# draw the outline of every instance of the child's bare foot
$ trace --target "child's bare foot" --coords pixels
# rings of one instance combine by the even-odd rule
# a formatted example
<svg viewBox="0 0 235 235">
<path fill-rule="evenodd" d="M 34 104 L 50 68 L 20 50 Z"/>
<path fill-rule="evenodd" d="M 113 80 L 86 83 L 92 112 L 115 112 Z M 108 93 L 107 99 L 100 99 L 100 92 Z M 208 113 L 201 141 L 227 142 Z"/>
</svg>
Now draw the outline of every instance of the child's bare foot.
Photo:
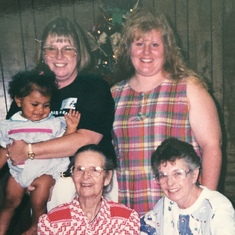
<svg viewBox="0 0 235 235">
<path fill-rule="evenodd" d="M 37 235 L 37 226 L 31 226 L 28 230 L 21 234 L 24 235 Z"/>
</svg>

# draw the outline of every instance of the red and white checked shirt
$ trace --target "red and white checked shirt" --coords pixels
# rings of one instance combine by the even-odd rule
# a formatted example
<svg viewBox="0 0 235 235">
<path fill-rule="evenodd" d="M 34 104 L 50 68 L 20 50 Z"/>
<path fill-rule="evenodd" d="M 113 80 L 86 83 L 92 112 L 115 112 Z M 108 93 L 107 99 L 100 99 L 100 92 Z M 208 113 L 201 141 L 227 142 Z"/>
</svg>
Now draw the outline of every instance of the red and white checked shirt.
<svg viewBox="0 0 235 235">
<path fill-rule="evenodd" d="M 89 223 L 88 219 L 81 208 L 78 201 L 77 196 L 72 202 L 68 204 L 64 204 L 55 208 L 48 213 L 41 216 L 39 220 L 38 227 L 38 235 L 104 235 L 140 235 L 140 221 L 139 216 L 137 212 L 121 204 L 115 203 L 102 198 L 102 202 L 100 210 L 97 216 L 93 222 Z"/>
</svg>

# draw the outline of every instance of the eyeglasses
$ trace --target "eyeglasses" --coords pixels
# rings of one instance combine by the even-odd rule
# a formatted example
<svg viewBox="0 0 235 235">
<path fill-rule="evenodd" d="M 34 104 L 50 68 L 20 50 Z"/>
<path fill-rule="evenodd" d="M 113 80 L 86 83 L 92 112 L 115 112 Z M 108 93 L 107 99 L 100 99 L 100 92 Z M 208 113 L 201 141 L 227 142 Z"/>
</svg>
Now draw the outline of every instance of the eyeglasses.
<svg viewBox="0 0 235 235">
<path fill-rule="evenodd" d="M 167 181 L 170 175 L 171 177 L 174 181 L 180 181 L 185 180 L 187 176 L 192 170 L 187 171 L 183 169 L 178 169 L 174 171 L 169 175 L 166 173 L 161 173 L 161 172 L 156 174 L 155 177 L 155 178 L 157 182 L 157 183 L 161 184 L 165 184 Z"/>
<path fill-rule="evenodd" d="M 74 177 L 81 177 L 86 171 L 90 176 L 95 177 L 99 177 L 103 171 L 107 170 L 106 169 L 98 166 L 82 167 L 84 166 L 72 166 L 71 168 L 71 172 Z"/>
<path fill-rule="evenodd" d="M 56 48 L 58 47 L 52 46 L 47 46 L 43 48 L 44 55 L 45 55 L 52 58 L 56 56 L 60 51 L 64 58 L 65 57 L 69 59 L 73 58 L 77 53 L 77 52 L 76 48 L 69 46 L 65 46 L 60 49 Z"/>
</svg>

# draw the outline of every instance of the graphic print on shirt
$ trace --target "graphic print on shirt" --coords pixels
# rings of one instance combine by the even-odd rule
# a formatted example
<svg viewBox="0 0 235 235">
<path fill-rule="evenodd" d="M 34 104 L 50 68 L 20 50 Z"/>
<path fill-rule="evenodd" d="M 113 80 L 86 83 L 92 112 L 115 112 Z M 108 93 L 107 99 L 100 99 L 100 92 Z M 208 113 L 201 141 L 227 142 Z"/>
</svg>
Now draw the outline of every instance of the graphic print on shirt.
<svg viewBox="0 0 235 235">
<path fill-rule="evenodd" d="M 69 98 L 68 98 L 64 100 L 63 101 L 61 105 L 61 106 L 60 110 L 67 109 L 75 109 L 77 102 L 77 98 L 71 98 L 73 97 Z"/>
</svg>

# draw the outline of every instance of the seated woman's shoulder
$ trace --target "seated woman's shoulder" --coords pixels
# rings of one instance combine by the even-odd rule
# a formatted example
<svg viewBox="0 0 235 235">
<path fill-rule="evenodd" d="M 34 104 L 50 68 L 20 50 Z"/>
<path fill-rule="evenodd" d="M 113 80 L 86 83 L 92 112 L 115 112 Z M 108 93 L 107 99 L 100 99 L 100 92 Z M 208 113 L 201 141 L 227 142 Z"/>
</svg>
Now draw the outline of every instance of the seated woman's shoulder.
<svg viewBox="0 0 235 235">
<path fill-rule="evenodd" d="M 136 212 L 132 209 L 122 204 L 110 201 L 109 200 L 110 209 L 111 217 L 120 217 L 128 219 L 133 212 L 137 214 L 137 212 Z"/>
<path fill-rule="evenodd" d="M 212 207 L 220 208 L 220 207 L 224 209 L 225 207 L 225 205 L 229 207 L 233 208 L 233 204 L 232 203 L 229 199 L 228 197 L 227 197 L 223 194 L 217 191 L 211 190 L 205 187 L 203 187 L 204 191 L 205 198 L 211 203 Z"/>
<path fill-rule="evenodd" d="M 70 220 L 72 218 L 71 215 L 71 211 L 69 205 L 70 204 L 64 204 L 62 205 L 57 207 L 51 210 L 47 215 L 47 216 L 49 220 L 49 221 L 53 222 L 58 221 L 56 222 L 63 220 Z"/>
</svg>

